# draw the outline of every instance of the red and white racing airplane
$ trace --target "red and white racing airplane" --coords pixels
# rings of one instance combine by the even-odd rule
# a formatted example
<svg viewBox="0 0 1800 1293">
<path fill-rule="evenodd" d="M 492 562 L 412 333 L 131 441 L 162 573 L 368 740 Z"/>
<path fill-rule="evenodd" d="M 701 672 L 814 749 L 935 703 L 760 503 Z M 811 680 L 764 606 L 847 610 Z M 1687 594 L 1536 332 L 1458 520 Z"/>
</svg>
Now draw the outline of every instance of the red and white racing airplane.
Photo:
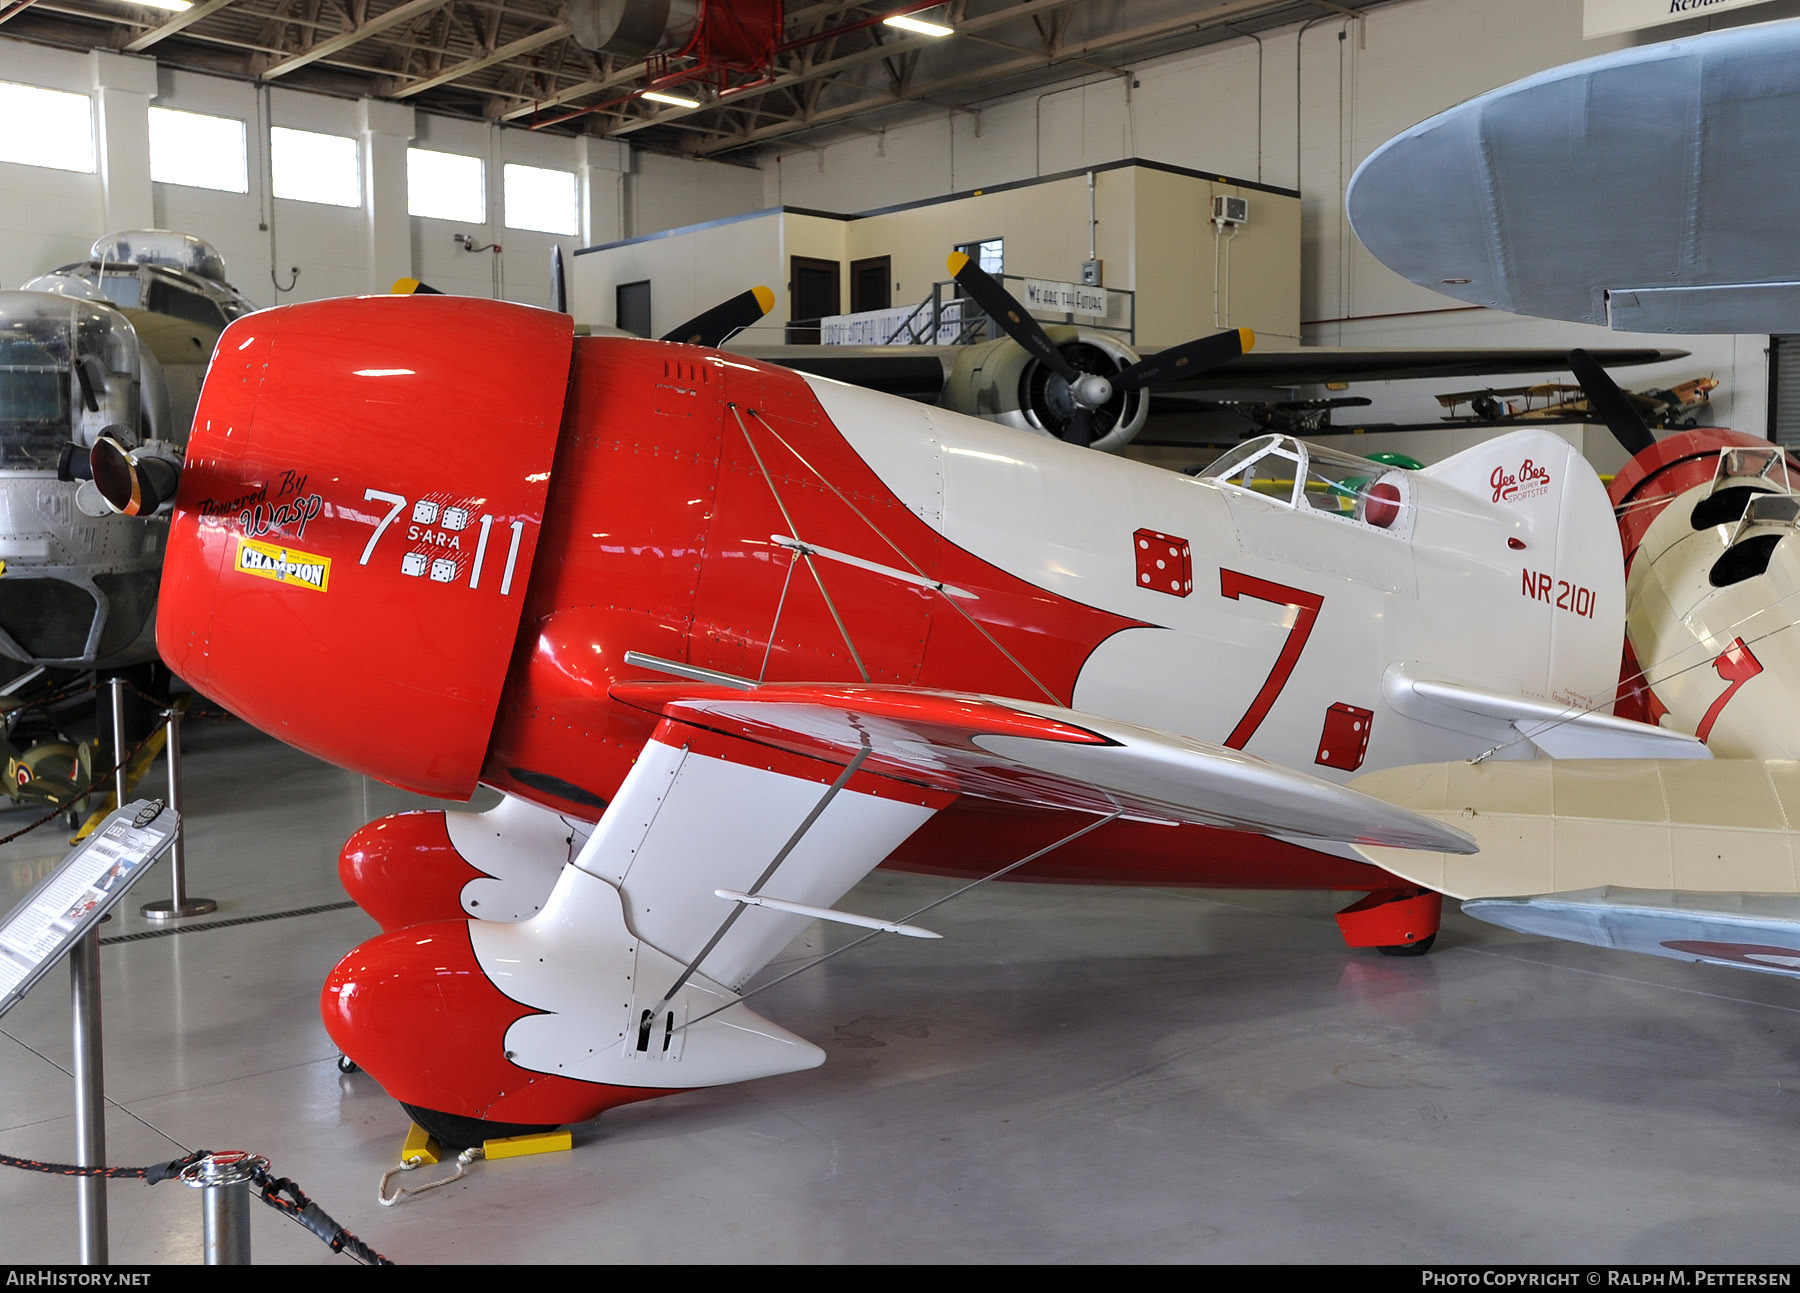
<svg viewBox="0 0 1800 1293">
<path fill-rule="evenodd" d="M 1439 897 L 1360 858 L 1356 844 L 1453 856 L 1472 847 L 1464 830 L 1345 787 L 1368 770 L 1475 757 L 1705 755 L 1695 738 L 1611 714 L 1625 613 L 1621 552 L 1602 483 L 1569 444 L 1542 430 L 1517 431 L 1423 471 L 1404 471 L 1272 434 L 1238 448 L 1197 479 L 705 348 L 574 334 L 566 315 L 444 296 L 328 301 L 259 313 L 231 326 L 208 377 L 175 507 L 159 617 L 159 650 L 181 677 L 265 730 L 328 760 L 425 794 L 463 801 L 482 783 L 505 796 L 490 813 L 408 813 L 370 823 L 344 847 L 344 882 L 385 931 L 345 956 L 322 993 L 332 1038 L 428 1128 L 463 1143 L 512 1128 L 577 1122 L 623 1102 L 818 1065 L 823 1051 L 754 1013 L 739 991 L 813 919 L 921 936 L 920 913 L 853 914 L 834 904 L 882 862 L 957 876 L 1347 890 L 1367 895 L 1340 918 L 1351 944 L 1422 951 L 1436 931 Z M 1144 362 L 1200 365 L 1241 346 L 1229 333 Z M 1080 374 L 1067 396 L 1090 408 L 1108 395 Z M 96 464 L 97 477 L 128 493 L 137 477 Z"/>
</svg>

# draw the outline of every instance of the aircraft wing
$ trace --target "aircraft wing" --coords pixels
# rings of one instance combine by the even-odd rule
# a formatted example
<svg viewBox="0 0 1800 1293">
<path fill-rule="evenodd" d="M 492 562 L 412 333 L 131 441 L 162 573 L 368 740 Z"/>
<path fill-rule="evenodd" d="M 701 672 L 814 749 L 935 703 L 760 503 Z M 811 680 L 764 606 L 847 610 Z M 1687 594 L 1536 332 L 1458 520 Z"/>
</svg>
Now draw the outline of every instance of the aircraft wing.
<svg viewBox="0 0 1800 1293">
<path fill-rule="evenodd" d="M 1357 846 L 1369 860 L 1417 883 L 1463 900 L 1466 913 L 1510 928 L 1594 945 L 1800 975 L 1800 765 L 1793 761 L 1654 759 L 1544 759 L 1498 763 L 1424 765 L 1385 770 L 1355 779 L 1353 787 L 1467 831 L 1481 844 L 1473 857 Z"/>
<path fill-rule="evenodd" d="M 463 1073 L 477 1117 L 571 1122 L 621 1100 L 804 1069 L 822 1062 L 825 1052 L 748 1008 L 738 991 L 814 919 L 903 935 L 933 937 L 910 913 L 877 918 L 837 907 L 850 888 L 959 793 L 1094 814 L 1088 827 L 1118 813 L 1339 840 L 1360 839 L 1454 851 L 1471 847 L 1461 830 L 1240 753 L 1043 705 L 903 687 L 781 684 L 747 688 L 688 682 L 614 683 L 611 695 L 656 717 L 655 728 L 596 827 L 531 919 L 407 926 L 376 937 L 356 957 L 380 962 L 390 978 L 419 966 L 453 1005 L 448 1026 L 402 993 L 375 998 L 342 963 L 324 993 L 327 1026 L 341 1043 L 376 1037 L 363 1067 L 400 1100 L 426 1103 L 435 1093 L 416 1056 L 441 1055 Z M 532 1075 L 509 1093 L 506 1078 L 516 1068 Z M 469 1080 L 471 1057 L 494 1056 Z"/>
<path fill-rule="evenodd" d="M 1177 390 L 1232 389 L 1376 380 L 1431 379 L 1502 374 L 1567 371 L 1567 348 L 1398 348 L 1301 347 L 1286 350 L 1258 349 L 1208 368 L 1204 373 L 1166 388 Z M 960 347 L 948 346 L 796 346 L 744 343 L 727 348 L 807 373 L 910 398 L 933 400 L 943 390 Z M 1686 357 L 1688 352 L 1647 347 L 1612 347 L 1589 351 L 1603 367 L 1620 367 L 1666 362 Z"/>
<path fill-rule="evenodd" d="M 677 723 L 732 738 L 746 747 L 739 757 L 758 762 L 757 745 L 842 764 L 867 747 L 867 772 L 937 791 L 1055 809 L 1124 814 L 1146 820 L 1196 823 L 1257 833 L 1460 853 L 1472 847 L 1463 832 L 1351 790 L 1228 748 L 1045 704 L 903 687 L 825 684 L 774 684 L 745 689 L 684 683 L 614 683 L 612 697 Z"/>
</svg>

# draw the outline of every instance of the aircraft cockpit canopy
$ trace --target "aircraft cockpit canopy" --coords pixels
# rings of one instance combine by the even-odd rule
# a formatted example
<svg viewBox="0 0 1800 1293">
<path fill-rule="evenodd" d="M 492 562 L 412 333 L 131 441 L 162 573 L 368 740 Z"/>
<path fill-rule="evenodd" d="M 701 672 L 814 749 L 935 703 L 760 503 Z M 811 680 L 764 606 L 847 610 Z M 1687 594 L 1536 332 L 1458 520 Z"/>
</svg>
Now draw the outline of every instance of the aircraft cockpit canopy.
<svg viewBox="0 0 1800 1293">
<path fill-rule="evenodd" d="M 73 440 L 88 447 L 109 426 L 137 427 L 140 368 L 138 338 L 128 319 L 113 309 L 76 299 L 54 297 L 35 292 L 0 292 L 0 468 L 55 471 L 62 447 Z"/>
<path fill-rule="evenodd" d="M 27 281 L 20 287 L 23 292 L 43 292 L 86 300 L 108 303 L 108 299 L 97 285 L 87 280 L 56 274 L 46 274 Z"/>
<path fill-rule="evenodd" d="M 233 320 L 258 308 L 224 280 L 224 262 L 215 249 L 199 238 L 167 231 L 147 230 L 108 235 L 94 243 L 92 260 L 65 265 L 26 284 L 26 289 L 102 298 L 119 307 L 163 314 L 221 331 Z M 73 284 L 87 284 L 86 292 Z"/>
<path fill-rule="evenodd" d="M 131 230 L 104 235 L 93 244 L 90 255 L 93 260 L 105 263 L 157 265 L 195 275 L 223 285 L 227 283 L 224 259 L 211 244 L 193 235 L 163 230 Z"/>
<path fill-rule="evenodd" d="M 1271 434 L 1243 443 L 1198 473 L 1198 477 L 1274 499 L 1291 507 L 1338 518 L 1403 537 L 1410 532 L 1412 490 L 1405 471 L 1378 462 L 1307 443 L 1285 434 Z"/>
</svg>

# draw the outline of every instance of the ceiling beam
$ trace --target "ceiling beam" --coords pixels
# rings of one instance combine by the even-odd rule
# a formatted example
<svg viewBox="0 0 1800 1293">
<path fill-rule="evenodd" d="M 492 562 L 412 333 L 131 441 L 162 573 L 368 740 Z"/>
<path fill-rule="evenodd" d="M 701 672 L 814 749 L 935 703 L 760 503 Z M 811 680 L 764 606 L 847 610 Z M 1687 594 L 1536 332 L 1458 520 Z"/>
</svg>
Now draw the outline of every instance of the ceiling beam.
<svg viewBox="0 0 1800 1293">
<path fill-rule="evenodd" d="M 648 64 L 640 61 L 623 68 L 609 76 L 590 79 L 565 88 L 546 98 L 534 101 L 504 114 L 503 120 L 515 120 L 548 109 L 558 107 L 574 100 L 621 86 L 644 78 L 648 72 Z"/>
<path fill-rule="evenodd" d="M 275 62 L 260 71 L 260 79 L 272 80 L 340 52 L 370 37 L 442 6 L 447 0 L 405 0 L 400 4 L 369 19 L 360 26 L 317 42 L 307 49 L 285 59 Z"/>
<path fill-rule="evenodd" d="M 1082 59 L 1110 48 L 1156 38 L 1186 28 L 1202 29 L 1223 26 L 1221 20 L 1246 12 L 1277 7 L 1271 0 L 1230 0 L 1207 11 L 1204 20 L 1188 15 L 1124 31 L 1117 31 L 1053 51 L 1023 56 L 1000 64 L 993 64 L 913 87 L 903 94 L 876 93 L 855 103 L 825 110 L 802 120 L 793 120 L 704 145 L 697 151 L 703 155 L 727 151 L 836 122 L 868 110 L 923 98 L 1001 77 Z M 608 133 L 617 136 L 641 127 L 635 123 Z M 812 75 L 824 74 L 827 68 L 813 69 Z M 1017 16 L 1019 9 L 1005 11 L 1008 16 Z M 689 110 L 674 109 L 674 113 L 685 115 Z M 964 29 L 977 26 L 969 22 Z"/>
<path fill-rule="evenodd" d="M 489 67 L 532 52 L 555 41 L 572 35 L 572 26 L 565 22 L 519 39 L 495 49 L 486 55 L 464 61 L 419 81 L 405 83 L 403 78 L 396 78 L 382 90 L 384 97 L 404 99 L 476 73 Z"/>
<path fill-rule="evenodd" d="M 20 14 L 37 2 L 37 0 L 17 0 L 13 3 L 8 3 L 4 0 L 0 0 L 0 25 Z"/>
<path fill-rule="evenodd" d="M 125 52 L 136 53 L 149 48 L 164 39 L 180 32 L 192 24 L 236 2 L 236 0 L 206 0 L 191 8 L 175 15 L 161 24 L 139 35 L 123 47 Z"/>
</svg>

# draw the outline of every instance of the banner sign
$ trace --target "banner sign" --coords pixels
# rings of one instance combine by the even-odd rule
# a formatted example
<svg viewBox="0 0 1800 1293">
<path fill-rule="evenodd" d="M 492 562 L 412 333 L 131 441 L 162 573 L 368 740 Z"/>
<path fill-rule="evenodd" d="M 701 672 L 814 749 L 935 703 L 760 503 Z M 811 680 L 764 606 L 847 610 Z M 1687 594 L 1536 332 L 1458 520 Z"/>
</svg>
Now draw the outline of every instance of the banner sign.
<svg viewBox="0 0 1800 1293">
<path fill-rule="evenodd" d="M 1584 38 L 1591 39 L 1699 17 L 1704 17 L 1765 2 L 1769 0 L 1585 0 L 1584 21 Z"/>
<path fill-rule="evenodd" d="M 963 299 L 952 299 L 943 304 L 934 336 L 929 311 L 906 306 L 825 317 L 820 320 L 821 345 L 954 344 L 963 326 Z M 977 311 L 972 302 L 968 304 L 972 320 Z"/>
<path fill-rule="evenodd" d="M 1032 313 L 1067 313 L 1096 319 L 1108 317 L 1110 310 L 1110 294 L 1103 288 L 1070 283 L 1026 278 L 1022 280 L 1021 300 Z"/>
</svg>

